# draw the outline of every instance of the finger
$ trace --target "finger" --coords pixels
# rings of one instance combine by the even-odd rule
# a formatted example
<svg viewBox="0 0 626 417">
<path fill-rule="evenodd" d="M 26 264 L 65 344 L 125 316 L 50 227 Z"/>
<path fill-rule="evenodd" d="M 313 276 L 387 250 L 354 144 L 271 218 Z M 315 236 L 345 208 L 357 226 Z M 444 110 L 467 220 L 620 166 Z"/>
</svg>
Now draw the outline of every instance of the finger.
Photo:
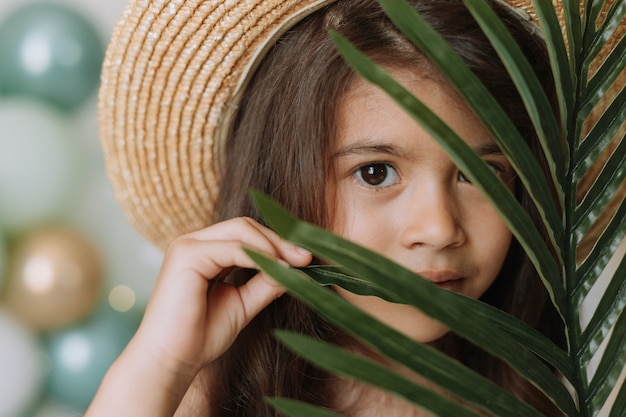
<svg viewBox="0 0 626 417">
<path fill-rule="evenodd" d="M 244 268 L 255 268 L 254 262 L 247 256 L 242 247 L 242 241 L 209 241 L 189 239 L 180 239 L 170 247 L 164 261 L 161 275 L 188 276 L 192 278 L 199 276 L 207 280 L 213 279 L 224 270 L 235 267 Z M 266 240 L 260 240 L 253 245 L 249 245 L 255 250 L 275 259 L 278 255 L 273 245 Z"/>
<path fill-rule="evenodd" d="M 149 310 L 155 309 L 150 307 L 159 306 L 153 316 L 157 318 L 156 322 L 170 322 L 172 317 L 186 323 L 194 323 L 205 314 L 198 315 L 198 311 L 206 311 L 207 296 L 211 282 L 220 272 L 231 267 L 248 268 L 255 268 L 255 264 L 247 255 L 238 241 L 201 241 L 190 239 L 182 239 L 169 249 L 149 305 Z M 241 303 L 237 289 L 230 287 L 238 294 L 234 297 L 227 297 L 221 300 L 226 302 L 231 306 L 224 311 L 230 311 L 242 317 L 248 317 L 237 310 L 243 311 L 243 307 L 237 308 L 236 305 Z M 272 245 L 266 242 L 264 250 L 256 248 L 266 256 L 275 258 Z M 221 299 L 212 294 L 213 301 Z M 214 308 L 220 309 L 216 304 Z"/>
<path fill-rule="evenodd" d="M 210 227 L 188 234 L 187 236 L 194 239 L 203 240 L 238 240 L 244 245 L 253 249 L 264 247 L 263 239 L 269 241 L 276 251 L 276 255 L 294 266 L 303 266 L 308 264 L 312 260 L 312 256 L 310 252 L 287 241 L 282 238 L 272 230 L 247 217 L 240 217 L 218 223 Z"/>
<path fill-rule="evenodd" d="M 275 232 L 268 228 L 249 218 L 244 217 L 243 220 L 248 222 L 267 238 L 271 242 L 272 242 L 281 255 L 281 258 L 287 261 L 290 265 L 297 266 L 303 266 L 307 265 L 311 262 L 312 258 L 311 252 L 284 239 Z"/>
<path fill-rule="evenodd" d="M 242 304 L 244 307 L 244 316 L 242 326 L 246 325 L 267 306 L 272 302 L 284 294 L 287 291 L 275 281 L 263 273 L 258 273 L 246 283 L 238 288 Z"/>
</svg>

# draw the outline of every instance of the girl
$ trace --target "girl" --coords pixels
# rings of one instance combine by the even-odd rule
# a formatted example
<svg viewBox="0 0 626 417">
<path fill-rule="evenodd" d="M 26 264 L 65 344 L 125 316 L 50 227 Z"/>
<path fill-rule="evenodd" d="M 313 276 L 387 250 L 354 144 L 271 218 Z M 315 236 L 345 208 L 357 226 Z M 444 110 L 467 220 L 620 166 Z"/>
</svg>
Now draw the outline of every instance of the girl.
<svg viewBox="0 0 626 417">
<path fill-rule="evenodd" d="M 262 224 L 246 195 L 248 188 L 260 189 L 302 219 L 327 228 L 387 256 L 446 289 L 481 299 L 516 316 L 560 343 L 561 325 L 533 268 L 493 208 L 429 135 L 381 91 L 358 78 L 339 56 L 327 34 L 331 28 L 348 38 L 436 112 L 484 159 L 533 216 L 535 211 L 509 162 L 442 74 L 394 27 L 374 0 L 197 2 L 192 0 L 164 5 L 156 1 L 129 6 L 113 38 L 105 66 L 100 100 L 104 141 L 109 171 L 121 202 L 136 224 L 152 241 L 168 247 L 160 275 L 140 329 L 106 377 L 86 416 L 268 416 L 277 414 L 264 401 L 265 396 L 285 396 L 325 406 L 347 416 L 428 415 L 423 411 L 375 390 L 319 371 L 274 341 L 271 329 L 290 329 L 376 357 L 287 294 L 269 278 L 257 272 L 241 247 L 254 248 L 297 268 L 313 262 L 312 255 L 284 241 Z M 535 151 L 538 147 L 530 121 L 512 83 L 492 48 L 460 0 L 415 0 L 411 5 L 446 39 L 495 96 Z M 470 345 L 412 308 L 335 289 L 343 297 L 415 340 L 432 344 L 520 397 L 547 415 L 559 415 L 553 404 L 507 366 Z M 552 78 L 543 42 L 528 14 L 498 0 L 491 3 L 529 58 L 546 91 L 553 94 Z M 217 179 L 197 170 L 208 160 L 216 165 Z M 204 214 L 197 201 L 208 201 Z M 216 183 L 220 190 L 213 206 Z M 222 50 L 221 60 L 211 55 Z"/>
</svg>

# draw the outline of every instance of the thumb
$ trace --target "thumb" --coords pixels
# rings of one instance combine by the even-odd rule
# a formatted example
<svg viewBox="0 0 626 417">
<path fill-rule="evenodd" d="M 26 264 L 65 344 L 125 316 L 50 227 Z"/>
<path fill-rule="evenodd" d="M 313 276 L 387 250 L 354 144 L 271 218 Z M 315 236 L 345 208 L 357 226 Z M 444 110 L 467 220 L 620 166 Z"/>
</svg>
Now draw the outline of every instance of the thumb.
<svg viewBox="0 0 626 417">
<path fill-rule="evenodd" d="M 244 284 L 238 288 L 240 296 L 245 312 L 245 319 L 246 324 L 262 311 L 266 307 L 272 302 L 284 294 L 286 290 L 272 279 L 263 273 L 258 273 Z"/>
</svg>

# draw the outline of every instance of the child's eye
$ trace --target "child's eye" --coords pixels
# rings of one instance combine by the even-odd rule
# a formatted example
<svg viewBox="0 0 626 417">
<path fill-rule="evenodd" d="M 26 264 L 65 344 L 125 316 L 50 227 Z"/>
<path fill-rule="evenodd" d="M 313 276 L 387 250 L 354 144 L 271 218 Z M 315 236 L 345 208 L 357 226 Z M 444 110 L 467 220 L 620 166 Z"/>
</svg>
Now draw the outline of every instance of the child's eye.
<svg viewBox="0 0 626 417">
<path fill-rule="evenodd" d="M 377 187 L 385 187 L 393 185 L 399 181 L 398 171 L 389 164 L 383 163 L 372 163 L 370 164 L 362 165 L 354 172 L 358 180 L 370 186 Z"/>
<path fill-rule="evenodd" d="M 459 171 L 458 174 L 458 181 L 460 182 L 464 182 L 471 183 L 471 182 L 465 175 L 462 171 Z"/>
</svg>

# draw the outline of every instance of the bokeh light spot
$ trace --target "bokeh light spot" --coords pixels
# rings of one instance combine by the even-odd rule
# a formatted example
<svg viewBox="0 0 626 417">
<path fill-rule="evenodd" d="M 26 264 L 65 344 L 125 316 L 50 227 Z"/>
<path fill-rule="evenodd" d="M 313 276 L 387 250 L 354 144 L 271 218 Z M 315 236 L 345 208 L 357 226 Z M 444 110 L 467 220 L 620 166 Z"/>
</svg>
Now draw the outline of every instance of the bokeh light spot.
<svg viewBox="0 0 626 417">
<path fill-rule="evenodd" d="M 23 67 L 30 73 L 34 75 L 44 74 L 49 67 L 50 67 L 52 59 L 52 52 L 50 43 L 46 37 L 36 33 L 35 33 L 25 38 L 21 51 L 21 59 Z"/>
<path fill-rule="evenodd" d="M 126 312 L 130 310 L 134 307 L 136 300 L 135 292 L 129 287 L 125 285 L 118 285 L 111 290 L 109 294 L 109 302 L 112 308 L 117 311 L 122 312 Z"/>
<path fill-rule="evenodd" d="M 24 267 L 24 275 L 25 285 L 33 291 L 34 293 L 43 294 L 51 290 L 54 284 L 54 265 L 46 256 L 35 256 L 28 260 Z"/>
</svg>

